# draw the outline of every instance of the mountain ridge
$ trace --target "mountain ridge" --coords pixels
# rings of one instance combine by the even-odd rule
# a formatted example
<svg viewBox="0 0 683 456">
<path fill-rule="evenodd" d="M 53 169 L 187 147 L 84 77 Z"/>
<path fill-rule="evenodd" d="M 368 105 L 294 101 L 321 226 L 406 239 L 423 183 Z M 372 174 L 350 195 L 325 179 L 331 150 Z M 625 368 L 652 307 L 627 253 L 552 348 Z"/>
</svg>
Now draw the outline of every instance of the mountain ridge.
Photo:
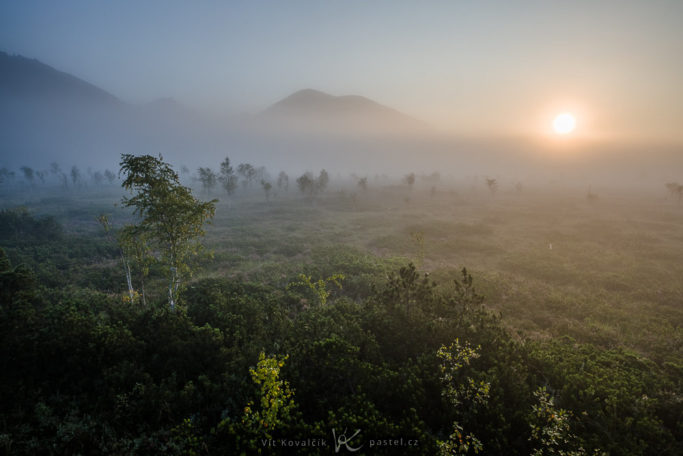
<svg viewBox="0 0 683 456">
<path fill-rule="evenodd" d="M 314 89 L 308 88 L 297 91 L 278 101 L 259 113 L 256 118 L 271 124 L 302 130 L 309 128 L 313 130 L 368 133 L 401 133 L 421 131 L 427 126 L 422 122 L 393 108 L 381 104 L 369 98 L 359 95 L 345 95 L 337 96 Z"/>
<path fill-rule="evenodd" d="M 87 81 L 66 72 L 61 71 L 36 59 L 32 59 L 19 55 L 13 55 L 0 51 L 0 94 L 10 98 L 48 99 L 52 100 L 88 102 L 90 103 L 119 105 L 124 104 L 120 99 L 103 89 Z"/>
</svg>

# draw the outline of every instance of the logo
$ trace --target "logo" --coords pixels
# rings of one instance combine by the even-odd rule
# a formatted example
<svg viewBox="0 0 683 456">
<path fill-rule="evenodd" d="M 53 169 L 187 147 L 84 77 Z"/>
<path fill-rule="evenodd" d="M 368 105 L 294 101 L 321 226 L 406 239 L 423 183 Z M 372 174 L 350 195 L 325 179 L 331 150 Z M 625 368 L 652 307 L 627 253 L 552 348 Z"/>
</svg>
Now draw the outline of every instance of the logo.
<svg viewBox="0 0 683 456">
<path fill-rule="evenodd" d="M 346 428 L 343 433 L 337 436 L 334 427 L 332 430 L 335 447 L 335 453 L 339 452 L 342 446 L 346 447 L 346 450 L 350 452 L 355 452 L 361 449 L 363 445 L 353 448 L 350 444 L 351 440 L 355 438 L 360 432 L 360 429 L 358 429 L 349 437 L 346 436 L 347 432 Z"/>
</svg>

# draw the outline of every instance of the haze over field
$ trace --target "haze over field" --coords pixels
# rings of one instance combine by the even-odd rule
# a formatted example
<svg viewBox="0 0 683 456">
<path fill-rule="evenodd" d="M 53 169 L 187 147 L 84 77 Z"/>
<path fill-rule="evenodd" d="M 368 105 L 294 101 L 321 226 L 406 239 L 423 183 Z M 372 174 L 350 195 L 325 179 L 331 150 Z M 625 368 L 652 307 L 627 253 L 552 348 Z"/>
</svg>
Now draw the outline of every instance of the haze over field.
<svg viewBox="0 0 683 456">
<path fill-rule="evenodd" d="M 620 180 L 624 182 L 673 180 L 682 160 L 683 91 L 678 77 L 683 71 L 680 55 L 683 38 L 677 19 L 683 12 L 679 2 L 572 2 L 567 4 L 488 2 L 437 2 L 422 10 L 411 4 L 301 2 L 294 5 L 204 4 L 188 13 L 182 3 L 113 4 L 4 2 L 0 26 L 0 78 L 3 166 L 39 165 L 56 157 L 66 164 L 80 159 L 89 166 L 113 166 L 121 153 L 163 152 L 174 163 L 213 163 L 227 152 L 237 160 L 250 160 L 294 171 L 325 166 L 343 172 L 399 173 L 439 169 L 455 176 L 508 173 L 518 178 L 547 180 L 549 174 L 575 181 Z M 551 129 L 554 116 L 567 111 L 577 118 L 575 131 L 562 137 Z"/>
</svg>

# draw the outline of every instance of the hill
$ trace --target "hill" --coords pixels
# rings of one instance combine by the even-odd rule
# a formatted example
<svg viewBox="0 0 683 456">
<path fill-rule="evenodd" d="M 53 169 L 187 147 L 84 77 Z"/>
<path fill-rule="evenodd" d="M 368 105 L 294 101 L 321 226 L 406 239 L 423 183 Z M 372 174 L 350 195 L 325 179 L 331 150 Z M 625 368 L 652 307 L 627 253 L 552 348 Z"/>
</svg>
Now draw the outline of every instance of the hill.
<svg viewBox="0 0 683 456">
<path fill-rule="evenodd" d="M 305 89 L 296 92 L 277 102 L 259 114 L 257 118 L 271 126 L 282 127 L 299 131 L 313 132 L 355 134 L 391 134 L 417 132 L 425 130 L 427 126 L 418 120 L 389 107 L 383 105 L 365 97 L 356 95 L 336 96 L 312 89 Z"/>
<path fill-rule="evenodd" d="M 0 52 L 0 97 L 7 99 L 16 99 L 50 101 L 63 101 L 100 104 L 120 105 L 120 101 L 117 97 L 94 85 L 67 73 L 58 70 L 37 60 Z"/>
</svg>

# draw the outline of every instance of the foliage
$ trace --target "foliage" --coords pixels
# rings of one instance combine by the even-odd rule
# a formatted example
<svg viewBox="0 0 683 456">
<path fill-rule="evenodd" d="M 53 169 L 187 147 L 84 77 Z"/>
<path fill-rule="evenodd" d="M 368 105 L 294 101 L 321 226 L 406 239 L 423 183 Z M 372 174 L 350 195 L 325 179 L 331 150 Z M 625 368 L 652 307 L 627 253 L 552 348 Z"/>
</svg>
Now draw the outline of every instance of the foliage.
<svg viewBox="0 0 683 456">
<path fill-rule="evenodd" d="M 220 165 L 220 174 L 218 179 L 226 192 L 229 196 L 233 194 L 237 188 L 238 182 L 238 178 L 235 174 L 233 168 L 230 164 L 230 160 L 227 156 Z"/>
<path fill-rule="evenodd" d="M 530 440 L 535 443 L 536 447 L 531 456 L 555 455 L 560 456 L 580 456 L 586 454 L 585 450 L 578 444 L 578 438 L 570 431 L 570 421 L 571 415 L 565 410 L 556 408 L 553 399 L 543 387 L 533 393 L 538 403 L 533 406 L 531 425 L 532 430 Z"/>
<path fill-rule="evenodd" d="M 169 305 L 174 308 L 183 277 L 191 273 L 187 261 L 201 251 L 201 244 L 196 240 L 204 234 L 203 224 L 215 214 L 215 201 L 201 202 L 194 198 L 190 190 L 180 184 L 178 176 L 163 159 L 147 155 L 137 157 L 129 154 L 123 154 L 121 164 L 121 171 L 125 178 L 121 186 L 133 193 L 133 197 L 125 197 L 121 200 L 124 206 L 131 207 L 140 220 L 134 231 L 142 242 L 149 243 L 151 248 L 159 253 L 159 261 L 163 264 L 169 280 L 168 293 Z"/>
<path fill-rule="evenodd" d="M 278 188 L 285 191 L 288 191 L 289 183 L 289 176 L 283 171 L 281 171 L 278 176 L 277 183 Z"/>
<path fill-rule="evenodd" d="M 288 284 L 287 288 L 290 289 L 297 287 L 304 287 L 313 291 L 317 297 L 320 305 L 325 305 L 331 293 L 327 288 L 329 283 L 335 285 L 340 289 L 343 287 L 341 283 L 345 277 L 343 274 L 334 274 L 324 279 L 320 279 L 314 282 L 310 275 L 300 274 L 299 277 L 299 281 Z"/>
<path fill-rule="evenodd" d="M 441 369 L 441 379 L 445 386 L 444 395 L 456 409 L 464 410 L 469 414 L 474 413 L 478 407 L 485 406 L 489 398 L 490 383 L 483 381 L 476 382 L 473 378 L 462 376 L 462 369 L 468 367 L 471 361 L 479 357 L 476 349 L 472 348 L 467 342 L 463 347 L 457 338 L 449 347 L 442 346 L 436 355 L 442 360 Z M 439 443 L 441 455 L 454 455 L 467 454 L 470 449 L 476 454 L 483 450 L 483 443 L 472 433 L 465 434 L 462 425 L 456 421 L 453 425 L 453 431 L 447 441 Z"/>
<path fill-rule="evenodd" d="M 294 405 L 293 396 L 294 394 L 290 388 L 288 382 L 279 378 L 281 369 L 288 357 L 266 357 L 262 351 L 256 367 L 248 370 L 253 382 L 259 387 L 258 402 L 250 401 L 245 408 L 242 423 L 246 428 L 271 438 L 271 432 L 277 428 L 282 422 L 286 422 Z"/>
<path fill-rule="evenodd" d="M 270 193 L 272 188 L 272 184 L 269 182 L 262 180 L 261 183 L 261 185 L 264 191 L 267 202 L 268 201 L 270 197 Z"/>
<path fill-rule="evenodd" d="M 300 176 L 296 181 L 300 192 L 312 198 L 318 194 L 325 191 L 329 182 L 329 176 L 326 170 L 324 168 L 316 179 L 311 172 L 307 172 Z"/>
<path fill-rule="evenodd" d="M 309 196 L 314 196 L 316 189 L 315 180 L 310 173 L 305 173 L 296 179 L 297 185 L 300 192 Z"/>
<path fill-rule="evenodd" d="M 444 189 L 424 204 L 382 213 L 336 210 L 348 201 L 334 193 L 318 199 L 318 208 L 287 197 L 266 208 L 248 199 L 234 211 L 223 211 L 207 242 L 220 247 L 215 258 L 202 258 L 204 271 L 187 281 L 176 313 L 155 305 L 143 306 L 136 249 L 129 249 L 134 300 L 119 298 L 125 289 L 117 240 L 128 229 L 126 225 L 111 228 L 112 237 L 92 225 L 102 203 L 90 196 L 86 207 L 75 192 L 47 198 L 28 213 L 5 214 L 9 233 L 0 240 L 6 255 L 0 255 L 0 454 L 291 454 L 292 448 L 265 448 L 262 399 L 287 384 L 292 395 L 276 413 L 267 430 L 273 439 L 327 439 L 328 448 L 296 448 L 302 454 L 331 454 L 332 429 L 349 436 L 360 431 L 349 444 L 371 454 L 436 454 L 441 451 L 474 453 L 476 439 L 480 455 L 520 455 L 602 451 L 614 455 L 677 455 L 683 452 L 680 345 L 676 326 L 677 270 L 675 243 L 665 268 L 650 260 L 672 246 L 668 243 L 630 234 L 639 224 L 610 231 L 607 218 L 591 228 L 586 220 L 554 228 L 554 212 L 548 212 L 548 233 L 528 223 L 526 237 L 543 239 L 541 248 L 520 249 L 514 237 L 498 237 L 510 231 L 507 203 L 520 196 L 501 195 L 501 205 L 481 194 L 484 210 L 458 204 L 458 198 Z M 629 257 L 613 254 L 623 248 L 639 254 L 632 266 L 637 279 L 617 295 L 609 293 L 603 256 L 624 264 Z M 159 246 L 148 238 L 149 275 L 145 277 L 148 303 L 163 301 L 152 290 L 163 288 Z M 404 262 L 416 253 L 406 234 L 418 231 L 428 237 L 428 273 Z M 285 364 L 263 372 L 263 383 L 253 381 L 261 353 L 288 353 Z M 567 246 L 584 236 L 592 268 L 577 272 L 577 256 Z M 416 439 L 417 447 L 368 448 L 371 437 Z M 652 224 L 671 234 L 678 220 L 672 211 Z M 384 189 L 378 182 L 360 207 L 375 208 Z M 436 202 L 448 200 L 462 220 L 448 221 Z M 343 289 L 312 279 L 344 274 Z M 445 266 L 454 254 L 477 273 Z M 559 292 L 578 283 L 584 284 L 574 300 Z M 431 204 L 440 219 L 415 221 L 416 214 L 427 214 Z M 611 319 L 619 333 L 596 328 Z M 324 305 L 306 305 L 320 302 L 317 289 L 330 293 Z M 52 223 L 42 226 L 46 218 L 31 214 L 55 213 Z M 545 249 L 546 236 L 558 247 L 550 253 Z M 503 256 L 495 256 L 501 243 L 510 242 Z M 285 361 L 280 356 L 263 356 L 262 362 Z M 478 257 L 504 268 L 484 268 Z M 657 302 L 658 318 L 648 321 Z M 565 332 L 575 338 L 550 337 Z M 402 194 L 380 200 L 395 202 Z M 525 311 L 527 326 L 519 325 Z"/>
<path fill-rule="evenodd" d="M 246 163 L 238 164 L 237 173 L 243 177 L 243 185 L 246 187 L 250 186 L 253 181 L 257 176 L 257 172 L 255 168 L 250 164 Z"/>
<path fill-rule="evenodd" d="M 63 238 L 64 234 L 63 229 L 58 223 L 55 218 L 50 216 L 39 218 L 35 218 L 31 216 L 27 209 L 22 207 L 14 209 L 0 211 L 0 241 L 28 242 L 45 241 L 58 241 Z"/>
<path fill-rule="evenodd" d="M 218 177 L 214 171 L 210 168 L 206 168 L 200 167 L 198 170 L 199 175 L 199 179 L 206 194 L 209 195 L 215 187 Z"/>
<path fill-rule="evenodd" d="M 329 176 L 326 170 L 322 169 L 315 183 L 317 188 L 317 191 L 321 192 L 325 191 L 329 182 Z"/>
<path fill-rule="evenodd" d="M 418 254 L 417 263 L 418 267 L 422 267 L 424 263 L 425 254 L 424 235 L 423 231 L 414 231 L 410 233 L 412 241 L 416 244 L 418 250 Z"/>
</svg>

